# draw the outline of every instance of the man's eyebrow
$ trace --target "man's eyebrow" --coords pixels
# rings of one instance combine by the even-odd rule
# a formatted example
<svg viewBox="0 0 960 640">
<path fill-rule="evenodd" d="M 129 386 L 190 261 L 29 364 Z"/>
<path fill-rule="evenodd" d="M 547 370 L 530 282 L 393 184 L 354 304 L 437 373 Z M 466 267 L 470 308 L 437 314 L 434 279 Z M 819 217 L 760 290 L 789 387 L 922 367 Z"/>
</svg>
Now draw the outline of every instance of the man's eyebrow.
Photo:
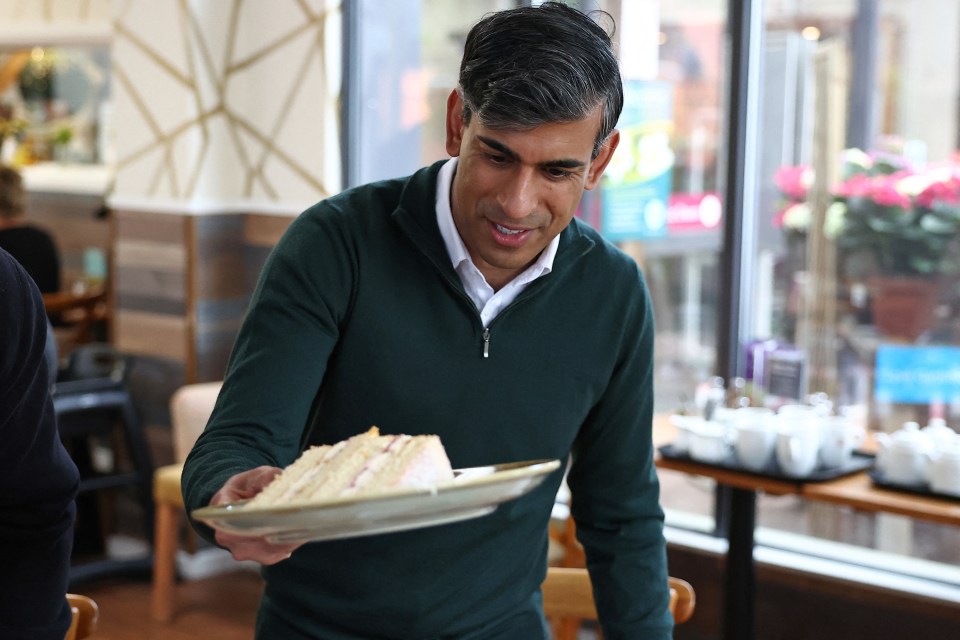
<svg viewBox="0 0 960 640">
<path fill-rule="evenodd" d="M 499 153 L 513 160 L 518 160 L 519 158 L 516 152 L 497 140 L 481 135 L 476 136 L 487 146 Z M 555 168 L 576 169 L 584 167 L 585 163 L 576 159 L 557 159 L 541 163 L 541 166 L 548 168 Z"/>
</svg>

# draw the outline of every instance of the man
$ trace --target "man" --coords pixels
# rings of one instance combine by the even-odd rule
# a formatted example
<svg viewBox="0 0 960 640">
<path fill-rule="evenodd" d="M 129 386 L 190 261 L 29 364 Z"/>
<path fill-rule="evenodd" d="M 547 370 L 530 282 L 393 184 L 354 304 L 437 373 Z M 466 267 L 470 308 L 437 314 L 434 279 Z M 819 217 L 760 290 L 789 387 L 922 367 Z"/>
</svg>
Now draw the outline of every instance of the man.
<svg viewBox="0 0 960 640">
<path fill-rule="evenodd" d="M 651 446 L 653 329 L 647 290 L 636 264 L 572 216 L 585 189 L 595 188 L 619 141 L 614 127 L 622 105 L 621 82 L 608 35 L 586 16 L 557 2 L 487 15 L 468 34 L 458 87 L 447 100 L 446 149 L 454 159 L 425 168 L 408 178 L 359 187 L 317 204 L 296 219 L 269 259 L 236 344 L 214 415 L 186 462 L 183 484 L 188 509 L 252 497 L 308 444 L 333 443 L 377 425 L 383 433 L 439 434 L 455 468 L 572 455 L 569 479 L 579 537 L 584 544 L 606 638 L 671 638 L 662 518 Z M 530 493 L 479 519 L 405 532 L 294 546 L 216 533 L 216 540 L 238 558 L 262 561 L 266 587 L 257 625 L 259 638 L 447 638 L 486 640 L 546 638 L 539 588 L 545 574 L 548 524 L 562 470 Z"/>
<path fill-rule="evenodd" d="M 71 622 L 71 613 L 65 597 L 67 586 L 75 513 L 74 499 L 79 485 L 78 471 L 61 444 L 49 392 L 49 373 L 45 353 L 47 320 L 39 292 L 27 273 L 8 253 L 0 248 L 0 567 L 0 638 L 7 640 L 62 640 Z"/>
<path fill-rule="evenodd" d="M 25 223 L 25 212 L 26 192 L 21 174 L 13 168 L 0 165 L 0 247 L 10 253 L 28 272 L 42 293 L 50 293 L 59 291 L 61 286 L 59 253 L 52 237 L 45 230 Z"/>
</svg>

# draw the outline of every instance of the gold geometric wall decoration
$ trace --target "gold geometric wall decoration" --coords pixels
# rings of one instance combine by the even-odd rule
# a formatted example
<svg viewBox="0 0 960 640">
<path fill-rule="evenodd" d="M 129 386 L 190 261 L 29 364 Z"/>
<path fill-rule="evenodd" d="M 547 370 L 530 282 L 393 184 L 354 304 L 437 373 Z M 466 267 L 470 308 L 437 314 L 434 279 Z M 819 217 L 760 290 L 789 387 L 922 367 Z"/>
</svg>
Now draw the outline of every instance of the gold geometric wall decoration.
<svg viewBox="0 0 960 640">
<path fill-rule="evenodd" d="M 116 150 L 116 179 L 112 197 L 230 206 L 269 203 L 300 207 L 340 190 L 340 158 L 337 106 L 340 89 L 340 37 L 341 3 L 337 0 L 120 0 L 114 6 L 113 75 L 113 125 Z"/>
</svg>

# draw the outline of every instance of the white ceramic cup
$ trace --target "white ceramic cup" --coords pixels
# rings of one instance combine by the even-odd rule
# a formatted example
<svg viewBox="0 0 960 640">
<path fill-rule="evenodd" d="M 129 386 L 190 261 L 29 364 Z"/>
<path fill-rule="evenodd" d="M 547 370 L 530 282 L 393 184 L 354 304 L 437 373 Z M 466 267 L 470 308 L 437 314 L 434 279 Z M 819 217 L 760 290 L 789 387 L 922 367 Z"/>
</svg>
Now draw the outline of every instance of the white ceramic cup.
<svg viewBox="0 0 960 640">
<path fill-rule="evenodd" d="M 817 425 L 804 419 L 796 420 L 789 418 L 781 420 L 781 425 L 778 431 L 775 449 L 777 463 L 784 474 L 793 477 L 804 477 L 813 472 L 817 467 L 820 444 L 820 434 Z"/>
<path fill-rule="evenodd" d="M 748 470 L 757 471 L 767 466 L 772 461 L 776 439 L 777 426 L 773 410 L 759 407 L 744 407 L 734 411 L 731 422 L 735 430 L 734 450 L 738 464 Z"/>
<path fill-rule="evenodd" d="M 702 417 L 694 416 L 680 415 L 676 414 L 670 416 L 669 420 L 676 429 L 676 437 L 672 443 L 673 449 L 676 453 L 683 454 L 688 454 L 691 437 L 691 431 L 706 422 Z"/>
<path fill-rule="evenodd" d="M 796 418 L 805 417 L 811 420 L 815 420 L 822 415 L 819 409 L 815 406 L 803 404 L 784 404 L 777 411 L 778 415 L 788 418 Z"/>
<path fill-rule="evenodd" d="M 772 428 L 742 427 L 737 429 L 734 447 L 737 461 L 740 466 L 751 471 L 758 471 L 767 467 L 773 457 L 777 434 L 776 430 Z"/>
<path fill-rule="evenodd" d="M 821 437 L 819 453 L 820 462 L 824 467 L 839 468 L 850 462 L 854 450 L 862 444 L 865 436 L 863 429 L 852 420 L 842 416 L 828 416 L 820 419 L 820 433 Z"/>
<path fill-rule="evenodd" d="M 691 427 L 689 435 L 689 456 L 695 460 L 708 463 L 718 463 L 727 458 L 730 452 L 730 441 L 729 430 L 726 425 L 714 422 L 705 421 L 701 424 Z"/>
</svg>

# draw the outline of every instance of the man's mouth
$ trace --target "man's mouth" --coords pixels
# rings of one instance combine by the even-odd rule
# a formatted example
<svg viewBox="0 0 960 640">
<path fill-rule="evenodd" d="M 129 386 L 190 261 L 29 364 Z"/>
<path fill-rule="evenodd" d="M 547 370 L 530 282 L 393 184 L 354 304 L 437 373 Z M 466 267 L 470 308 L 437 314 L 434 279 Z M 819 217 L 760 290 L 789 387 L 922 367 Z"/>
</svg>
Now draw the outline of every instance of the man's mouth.
<svg viewBox="0 0 960 640">
<path fill-rule="evenodd" d="M 490 221 L 490 226 L 493 238 L 500 246 L 511 248 L 518 248 L 524 245 L 532 232 L 532 229 L 524 229 L 526 228 L 515 229 Z"/>
<path fill-rule="evenodd" d="M 494 225 L 499 232 L 508 235 L 513 235 L 518 234 L 523 232 L 525 230 L 519 229 L 510 229 L 501 225 L 494 223 Z"/>
</svg>

